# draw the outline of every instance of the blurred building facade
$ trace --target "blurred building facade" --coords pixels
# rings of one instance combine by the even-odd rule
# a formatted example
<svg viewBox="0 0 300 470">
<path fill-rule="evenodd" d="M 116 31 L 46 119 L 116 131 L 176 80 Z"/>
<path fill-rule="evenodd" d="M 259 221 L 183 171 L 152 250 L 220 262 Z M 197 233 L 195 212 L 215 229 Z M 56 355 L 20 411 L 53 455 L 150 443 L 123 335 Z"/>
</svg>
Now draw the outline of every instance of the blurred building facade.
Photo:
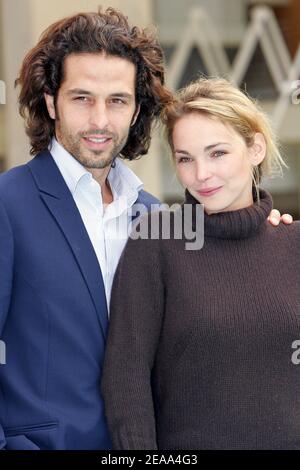
<svg viewBox="0 0 300 470">
<path fill-rule="evenodd" d="M 23 129 L 23 123 L 17 112 L 17 94 L 13 85 L 23 58 L 28 49 L 34 45 L 42 31 L 51 23 L 62 17 L 81 11 L 95 11 L 99 5 L 117 7 L 127 14 L 131 22 L 142 26 L 157 25 L 160 40 L 165 50 L 168 85 L 175 90 L 201 74 L 228 76 L 252 96 L 260 100 L 272 119 L 282 142 L 283 153 L 290 168 L 281 179 L 276 179 L 264 183 L 272 192 L 277 209 L 291 212 L 296 218 L 300 217 L 300 104 L 291 103 L 292 86 L 300 77 L 300 4 L 299 0 L 150 0 L 71 0 L 54 0 L 47 2 L 36 0 L 0 0 L 0 79 L 6 82 L 6 105 L 0 105 L 0 147 L 1 169 L 6 169 L 28 160 L 29 150 L 28 142 Z M 155 131 L 150 153 L 131 165 L 144 182 L 146 188 L 167 202 L 180 201 L 183 192 L 174 175 L 168 150 L 159 131 Z"/>
</svg>

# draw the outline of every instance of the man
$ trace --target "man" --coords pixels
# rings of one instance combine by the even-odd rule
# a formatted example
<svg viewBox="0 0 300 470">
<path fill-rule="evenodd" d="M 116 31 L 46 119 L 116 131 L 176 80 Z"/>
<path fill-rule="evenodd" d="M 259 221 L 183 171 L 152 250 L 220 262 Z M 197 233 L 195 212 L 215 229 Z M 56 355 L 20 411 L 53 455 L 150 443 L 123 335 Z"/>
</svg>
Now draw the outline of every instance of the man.
<svg viewBox="0 0 300 470">
<path fill-rule="evenodd" d="M 140 180 L 124 165 L 118 155 L 131 160 L 147 152 L 150 142 L 151 123 L 171 96 L 164 86 L 164 74 L 161 49 L 151 34 L 137 28 L 130 28 L 125 17 L 111 8 L 104 12 L 79 14 L 59 21 L 47 29 L 36 46 L 25 57 L 17 82 L 20 86 L 20 111 L 25 120 L 34 158 L 27 164 L 11 170 L 0 176 L 0 338 L 6 343 L 7 363 L 0 368 L 0 448 L 13 449 L 109 449 L 110 445 L 100 391 L 101 373 L 108 322 L 108 305 L 114 272 L 127 237 L 131 217 L 128 211 L 142 204 L 148 208 L 159 201 L 143 190 Z"/>
<path fill-rule="evenodd" d="M 106 449 L 110 447 L 100 390 L 101 371 L 108 321 L 107 308 L 114 271 L 126 240 L 130 216 L 127 210 L 141 204 L 147 207 L 159 201 L 142 189 L 141 181 L 122 162 L 118 155 L 131 160 L 148 151 L 151 125 L 170 95 L 165 87 L 161 49 L 149 33 L 137 28 L 130 28 L 125 17 L 111 8 L 103 12 L 77 15 L 60 21 L 48 28 L 37 45 L 25 58 L 17 82 L 20 86 L 20 110 L 26 121 L 26 130 L 31 142 L 31 154 L 36 156 L 27 164 L 14 169 L 0 176 L 0 338 L 6 343 L 7 363 L 0 368 L 1 398 L 0 403 L 1 449 Z"/>
</svg>

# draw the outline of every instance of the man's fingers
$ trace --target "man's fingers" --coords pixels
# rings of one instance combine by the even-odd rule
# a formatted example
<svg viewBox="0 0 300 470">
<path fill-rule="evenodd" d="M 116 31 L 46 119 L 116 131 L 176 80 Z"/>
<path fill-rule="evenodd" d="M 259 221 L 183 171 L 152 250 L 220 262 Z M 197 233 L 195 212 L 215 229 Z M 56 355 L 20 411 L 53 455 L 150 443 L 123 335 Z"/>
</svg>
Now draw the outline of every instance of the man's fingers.
<svg viewBox="0 0 300 470">
<path fill-rule="evenodd" d="M 276 209 L 273 209 L 270 214 L 268 218 L 269 222 L 274 226 L 275 226 L 279 225 L 280 222 L 282 222 L 287 225 L 292 223 L 293 221 L 293 217 L 289 214 L 283 214 L 281 217 L 281 213 Z"/>
<path fill-rule="evenodd" d="M 281 217 L 282 222 L 285 224 L 291 224 L 293 221 L 293 217 L 289 214 L 283 214 Z"/>
<path fill-rule="evenodd" d="M 277 226 L 280 222 L 281 215 L 279 211 L 277 209 L 273 209 L 270 214 L 268 219 L 272 225 Z"/>
</svg>

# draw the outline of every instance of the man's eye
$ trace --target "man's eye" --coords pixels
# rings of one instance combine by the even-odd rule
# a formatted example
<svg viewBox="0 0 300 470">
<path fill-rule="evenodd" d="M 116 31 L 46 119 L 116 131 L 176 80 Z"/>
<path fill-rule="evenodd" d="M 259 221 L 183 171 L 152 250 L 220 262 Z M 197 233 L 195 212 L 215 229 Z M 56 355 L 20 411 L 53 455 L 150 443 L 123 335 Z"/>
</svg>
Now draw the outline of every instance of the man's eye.
<svg viewBox="0 0 300 470">
<path fill-rule="evenodd" d="M 88 97 L 84 96 L 77 96 L 79 97 L 75 97 L 74 100 L 77 101 L 87 101 L 88 99 Z"/>
<path fill-rule="evenodd" d="M 126 101 L 123 99 L 119 98 L 115 98 L 110 101 L 114 104 L 118 104 L 122 105 L 126 104 Z"/>
</svg>

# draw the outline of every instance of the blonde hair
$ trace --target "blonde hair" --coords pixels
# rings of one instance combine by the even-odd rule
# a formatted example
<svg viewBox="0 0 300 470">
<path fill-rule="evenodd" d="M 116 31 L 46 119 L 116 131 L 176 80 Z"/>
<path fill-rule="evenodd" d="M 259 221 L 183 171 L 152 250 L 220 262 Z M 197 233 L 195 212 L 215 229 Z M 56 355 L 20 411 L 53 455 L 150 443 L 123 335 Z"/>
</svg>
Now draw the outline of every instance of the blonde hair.
<svg viewBox="0 0 300 470">
<path fill-rule="evenodd" d="M 207 114 L 208 116 L 215 117 L 220 120 L 225 124 L 231 126 L 236 132 L 242 136 L 247 146 L 252 146 L 255 133 L 261 133 L 264 137 L 266 144 L 266 155 L 264 159 L 257 167 L 253 167 L 253 183 L 257 191 L 262 177 L 277 174 L 282 175 L 283 167 L 287 167 L 281 155 L 278 142 L 267 117 L 258 104 L 245 93 L 240 90 L 227 80 L 220 78 L 200 78 L 181 90 L 175 95 L 174 100 L 163 110 L 162 119 L 166 127 L 167 139 L 173 151 L 172 138 L 173 130 L 177 121 L 186 114 L 198 112 Z"/>
</svg>

